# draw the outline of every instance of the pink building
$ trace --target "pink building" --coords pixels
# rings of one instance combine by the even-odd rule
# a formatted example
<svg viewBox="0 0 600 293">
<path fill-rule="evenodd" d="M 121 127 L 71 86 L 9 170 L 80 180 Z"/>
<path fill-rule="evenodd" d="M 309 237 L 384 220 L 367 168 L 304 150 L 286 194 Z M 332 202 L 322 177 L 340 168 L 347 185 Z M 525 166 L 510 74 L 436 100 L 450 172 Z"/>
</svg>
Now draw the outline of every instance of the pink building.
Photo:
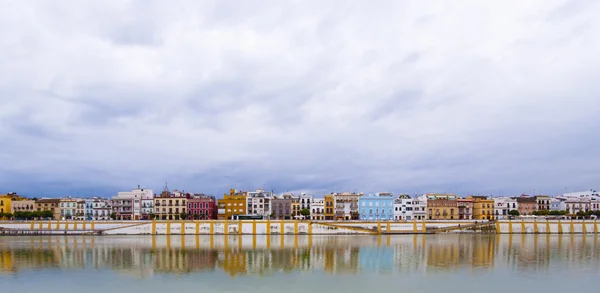
<svg viewBox="0 0 600 293">
<path fill-rule="evenodd" d="M 190 219 L 200 219 L 204 220 L 209 219 L 217 219 L 217 215 L 216 200 L 214 196 L 207 196 L 203 194 L 186 194 L 188 207 L 188 214 Z"/>
<path fill-rule="evenodd" d="M 519 214 L 522 215 L 532 215 L 534 211 L 538 210 L 538 203 L 535 197 L 533 197 L 524 194 L 516 198 L 518 206 Z"/>
</svg>

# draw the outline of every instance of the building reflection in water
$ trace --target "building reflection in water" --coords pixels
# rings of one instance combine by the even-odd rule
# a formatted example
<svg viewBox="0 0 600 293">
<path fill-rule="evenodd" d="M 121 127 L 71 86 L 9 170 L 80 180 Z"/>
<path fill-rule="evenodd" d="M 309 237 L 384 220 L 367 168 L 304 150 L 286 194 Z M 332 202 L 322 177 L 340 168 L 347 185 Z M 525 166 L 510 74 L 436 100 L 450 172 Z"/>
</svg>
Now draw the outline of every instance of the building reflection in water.
<svg viewBox="0 0 600 293">
<path fill-rule="evenodd" d="M 501 268 L 521 270 L 546 271 L 554 262 L 563 269 L 600 268 L 598 237 L 579 235 L 443 235 L 427 236 L 421 235 L 399 236 L 285 236 L 278 235 L 236 236 L 202 236 L 95 237 L 87 236 L 53 237 L 10 237 L 0 238 L 0 274 L 16 274 L 30 269 L 49 268 L 74 269 L 112 269 L 122 274 L 138 278 L 146 278 L 156 274 L 186 274 L 207 271 L 221 271 L 233 277 L 243 275 L 269 276 L 279 272 L 312 271 L 322 271 L 328 274 L 350 274 L 367 273 L 390 274 L 400 273 L 404 274 L 468 270 L 478 271 Z"/>
</svg>

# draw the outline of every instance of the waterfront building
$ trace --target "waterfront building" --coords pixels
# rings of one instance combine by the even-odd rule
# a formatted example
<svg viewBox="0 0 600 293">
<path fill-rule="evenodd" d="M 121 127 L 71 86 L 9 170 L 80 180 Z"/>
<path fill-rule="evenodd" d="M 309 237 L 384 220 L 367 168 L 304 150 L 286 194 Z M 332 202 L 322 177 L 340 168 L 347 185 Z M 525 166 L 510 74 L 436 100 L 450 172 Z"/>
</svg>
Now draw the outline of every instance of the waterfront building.
<svg viewBox="0 0 600 293">
<path fill-rule="evenodd" d="M 107 200 L 96 197 L 92 198 L 87 198 L 84 202 L 85 206 L 84 213 L 84 220 L 110 220 L 111 209 L 109 205 Z"/>
<path fill-rule="evenodd" d="M 461 220 L 472 220 L 473 218 L 473 199 L 469 198 L 458 198 L 457 200 L 458 212 L 458 219 Z"/>
<path fill-rule="evenodd" d="M 60 219 L 65 220 L 67 220 L 76 219 L 77 203 L 77 199 L 72 198 L 68 197 L 69 198 L 61 198 L 60 201 Z"/>
<path fill-rule="evenodd" d="M 524 194 L 516 198 L 519 210 L 519 214 L 522 215 L 532 215 L 535 210 L 536 212 L 537 208 L 537 202 L 535 198 Z"/>
<path fill-rule="evenodd" d="M 187 199 L 184 193 L 177 190 L 170 192 L 166 187 L 160 194 L 154 197 L 154 213 L 157 218 L 161 220 L 178 220 L 187 217 L 187 211 L 186 213 L 187 203 Z"/>
<path fill-rule="evenodd" d="M 359 214 L 359 220 L 375 221 L 379 220 L 386 221 L 394 219 L 394 197 L 393 193 L 387 192 L 380 192 L 382 193 L 371 194 L 365 195 L 358 198 Z"/>
<path fill-rule="evenodd" d="M 592 211 L 596 211 L 600 210 L 600 195 L 596 190 L 592 189 L 588 191 L 573 192 L 567 193 L 565 193 L 557 198 L 567 200 L 565 199 L 571 198 L 575 198 L 586 199 L 590 201 L 590 210 Z"/>
<path fill-rule="evenodd" d="M 116 216 L 117 219 L 122 220 L 138 220 L 142 219 L 142 198 L 147 200 L 153 198 L 153 191 L 149 189 L 140 188 L 138 184 L 138 188 L 131 191 L 122 192 L 118 192 L 118 195 L 113 197 L 111 201 L 112 211 Z"/>
<path fill-rule="evenodd" d="M 11 210 L 10 212 L 14 214 L 16 212 L 31 212 L 35 211 L 35 201 L 33 200 L 16 200 L 11 202 Z"/>
<path fill-rule="evenodd" d="M 60 204 L 61 200 L 60 199 L 52 198 L 44 198 L 42 199 L 38 199 L 35 203 L 35 210 L 39 212 L 44 211 L 52 211 L 53 215 L 53 219 L 57 220 L 61 219 Z"/>
<path fill-rule="evenodd" d="M 140 207 L 141 214 L 140 219 L 143 220 L 151 220 L 154 215 L 154 195 L 155 197 L 153 190 L 148 189 L 144 189 L 144 192 L 141 193 L 141 202 L 140 200 L 141 208 Z M 138 188 L 139 190 L 139 185 Z"/>
<path fill-rule="evenodd" d="M 457 196 L 454 194 L 435 194 L 431 193 L 426 195 L 427 199 L 427 218 L 430 220 L 451 220 L 458 219 L 458 205 Z"/>
<path fill-rule="evenodd" d="M 408 221 L 417 220 L 422 220 L 426 218 L 426 201 L 424 197 L 420 198 L 419 197 L 413 198 L 407 194 L 403 194 L 394 200 L 394 212 L 393 219 L 396 220 Z"/>
<path fill-rule="evenodd" d="M 216 200 L 214 196 L 209 196 L 202 194 L 187 194 L 188 214 L 188 218 L 193 219 L 198 219 L 205 220 L 216 219 L 217 215 Z"/>
<path fill-rule="evenodd" d="M 329 194 L 324 196 L 325 211 L 324 214 L 325 220 L 334 220 L 335 218 L 335 209 L 336 199 L 334 195 L 333 194 Z"/>
<path fill-rule="evenodd" d="M 506 219 L 510 217 L 509 211 L 513 210 L 517 210 L 518 212 L 518 204 L 516 199 L 515 198 L 507 197 L 497 197 L 493 199 L 494 201 L 494 214 L 496 219 Z"/>
<path fill-rule="evenodd" d="M 473 199 L 473 219 L 478 220 L 494 220 L 494 200 L 489 198 L 485 196 L 468 196 L 467 198 Z"/>
<path fill-rule="evenodd" d="M 549 196 L 541 195 L 537 195 L 533 197 L 536 199 L 537 209 L 539 211 L 549 211 L 550 209 L 550 203 L 551 197 Z"/>
<path fill-rule="evenodd" d="M 290 193 L 286 193 L 282 195 L 282 198 L 291 200 L 291 217 L 294 218 L 303 218 L 300 212 L 300 206 L 301 208 L 300 202 L 300 198 Z"/>
<path fill-rule="evenodd" d="M 11 195 L 7 194 L 3 194 L 5 195 L 0 195 L 0 214 L 6 214 L 11 213 L 12 209 L 12 199 Z"/>
<path fill-rule="evenodd" d="M 565 202 L 566 206 L 566 210 L 568 211 L 570 215 L 575 215 L 579 212 L 586 212 L 591 210 L 591 202 L 589 198 L 584 198 L 568 197 Z"/>
<path fill-rule="evenodd" d="M 246 200 L 247 214 L 250 215 L 255 215 L 262 216 L 264 220 L 268 218 L 272 214 L 271 207 L 271 202 L 273 198 L 273 193 L 264 191 L 264 189 L 260 188 L 255 191 L 251 191 L 247 192 Z"/>
<path fill-rule="evenodd" d="M 83 199 L 77 199 L 76 202 L 76 208 L 75 219 L 78 220 L 85 220 L 85 200 Z"/>
<path fill-rule="evenodd" d="M 300 210 L 310 210 L 313 196 L 305 193 L 301 193 L 299 197 L 300 206 Z"/>
<path fill-rule="evenodd" d="M 274 198 L 270 200 L 272 205 L 270 217 L 272 219 L 291 219 L 291 199 L 281 198 Z"/>
<path fill-rule="evenodd" d="M 556 198 L 552 198 L 550 201 L 550 211 L 565 211 L 567 210 L 566 199 Z"/>
<path fill-rule="evenodd" d="M 333 193 L 335 200 L 335 220 L 359 220 L 359 208 L 358 204 L 359 198 L 364 195 L 362 193 L 348 192 L 341 193 Z"/>
<path fill-rule="evenodd" d="M 218 220 L 230 220 L 239 215 L 245 215 L 247 210 L 246 211 L 247 197 L 247 193 L 243 191 L 239 191 L 234 189 L 230 189 L 229 194 L 224 194 L 224 198 L 218 200 Z"/>
<path fill-rule="evenodd" d="M 322 221 L 320 220 L 325 220 L 325 199 L 323 198 L 312 198 L 311 201 L 311 210 L 310 219 L 313 220 Z"/>
</svg>

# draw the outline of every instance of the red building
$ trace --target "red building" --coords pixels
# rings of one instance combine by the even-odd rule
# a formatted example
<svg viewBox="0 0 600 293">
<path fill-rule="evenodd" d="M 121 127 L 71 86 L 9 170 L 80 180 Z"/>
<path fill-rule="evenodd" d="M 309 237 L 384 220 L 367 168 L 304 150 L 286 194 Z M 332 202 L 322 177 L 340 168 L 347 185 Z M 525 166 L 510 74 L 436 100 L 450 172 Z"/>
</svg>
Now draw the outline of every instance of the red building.
<svg viewBox="0 0 600 293">
<path fill-rule="evenodd" d="M 186 194 L 187 198 L 188 210 L 189 219 L 203 219 L 201 220 L 210 219 L 217 219 L 217 215 L 216 200 L 214 196 L 209 196 L 202 194 Z"/>
</svg>

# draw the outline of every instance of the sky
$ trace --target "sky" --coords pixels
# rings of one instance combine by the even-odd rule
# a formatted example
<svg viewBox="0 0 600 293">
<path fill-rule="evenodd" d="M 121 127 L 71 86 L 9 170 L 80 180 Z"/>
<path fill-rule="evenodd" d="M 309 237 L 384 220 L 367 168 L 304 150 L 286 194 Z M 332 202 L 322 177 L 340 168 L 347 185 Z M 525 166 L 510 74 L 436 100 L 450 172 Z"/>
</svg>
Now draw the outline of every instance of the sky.
<svg viewBox="0 0 600 293">
<path fill-rule="evenodd" d="M 163 187 L 220 196 L 230 188 L 252 190 L 260 187 L 277 192 L 306 192 L 318 195 L 340 191 L 413 193 L 440 192 L 493 195 L 550 194 L 600 188 L 600 162 L 600 2 L 580 0 L 498 1 L 200 1 L 15 1 L 5 0 L 0 2 L 0 193 L 13 192 L 31 196 L 108 196 L 140 186 L 160 191 Z"/>
</svg>

